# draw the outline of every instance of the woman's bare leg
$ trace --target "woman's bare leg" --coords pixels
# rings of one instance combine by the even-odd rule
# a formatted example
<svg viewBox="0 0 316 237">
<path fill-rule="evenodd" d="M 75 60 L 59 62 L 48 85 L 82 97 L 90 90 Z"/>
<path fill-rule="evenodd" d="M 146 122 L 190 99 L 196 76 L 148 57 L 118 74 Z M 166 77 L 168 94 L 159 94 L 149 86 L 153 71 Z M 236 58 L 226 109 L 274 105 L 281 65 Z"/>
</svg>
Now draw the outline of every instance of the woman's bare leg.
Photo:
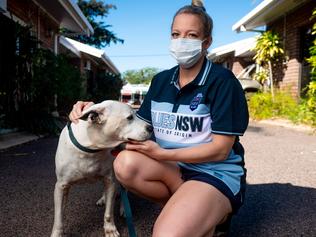
<svg viewBox="0 0 316 237">
<path fill-rule="evenodd" d="M 125 150 L 120 152 L 114 162 L 114 168 L 115 174 L 120 183 L 129 190 L 137 194 L 146 198 L 162 204 L 165 204 L 171 196 L 183 182 L 179 168 L 174 162 L 163 162 L 157 161 L 138 152 Z"/>
<path fill-rule="evenodd" d="M 197 237 L 212 236 L 214 232 L 216 225 L 220 223 L 232 210 L 232 209 L 229 199 L 214 187 L 205 183 L 197 181 L 187 181 L 181 185 L 165 205 L 156 222 L 154 227 L 153 234 L 154 237 L 190 237 L 194 236 Z"/>
</svg>

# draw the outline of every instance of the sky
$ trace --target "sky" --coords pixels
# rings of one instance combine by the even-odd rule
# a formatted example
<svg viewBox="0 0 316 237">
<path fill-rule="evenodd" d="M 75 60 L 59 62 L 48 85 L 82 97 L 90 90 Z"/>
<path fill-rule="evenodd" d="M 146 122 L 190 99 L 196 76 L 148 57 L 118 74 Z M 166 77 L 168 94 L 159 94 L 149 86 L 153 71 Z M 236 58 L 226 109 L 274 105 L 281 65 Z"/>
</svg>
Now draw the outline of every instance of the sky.
<svg viewBox="0 0 316 237">
<path fill-rule="evenodd" d="M 111 44 L 103 49 L 108 56 L 122 74 L 127 70 L 138 70 L 147 67 L 153 67 L 161 70 L 170 68 L 176 65 L 175 60 L 169 55 L 170 34 L 171 24 L 173 16 L 177 10 L 183 6 L 191 3 L 191 0 L 161 0 L 157 1 L 149 0 L 107 0 L 106 3 L 115 5 L 117 9 L 111 9 L 108 16 L 104 19 L 107 24 L 112 26 L 108 29 L 115 33 L 117 37 L 123 39 L 124 43 Z M 204 0 L 204 5 L 208 14 L 212 17 L 214 26 L 213 31 L 213 43 L 209 49 L 209 51 L 217 47 L 250 37 L 254 36 L 256 33 L 248 32 L 237 33 L 232 31 L 232 26 L 259 4 L 262 0 Z"/>
</svg>

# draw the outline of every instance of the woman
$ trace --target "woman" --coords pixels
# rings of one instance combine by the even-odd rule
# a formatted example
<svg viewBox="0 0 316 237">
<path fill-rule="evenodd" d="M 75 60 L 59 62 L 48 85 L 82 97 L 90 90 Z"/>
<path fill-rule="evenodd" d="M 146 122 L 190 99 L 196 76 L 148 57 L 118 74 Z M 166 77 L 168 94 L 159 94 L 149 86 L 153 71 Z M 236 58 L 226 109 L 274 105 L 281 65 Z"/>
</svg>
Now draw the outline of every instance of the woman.
<svg viewBox="0 0 316 237">
<path fill-rule="evenodd" d="M 173 19 L 171 30 L 171 42 L 170 49 L 171 55 L 178 61 L 178 66 L 160 73 L 153 78 L 150 88 L 142 105 L 136 116 L 152 125 L 154 129 L 155 141 L 133 142 L 126 145 L 126 150 L 120 152 L 114 163 L 114 168 L 117 179 L 129 190 L 141 196 L 162 204 L 163 208 L 153 228 L 153 236 L 158 237 L 179 236 L 184 237 L 213 236 L 216 226 L 222 223 L 241 206 L 243 199 L 246 173 L 243 160 L 243 149 L 237 137 L 244 134 L 248 124 L 248 110 L 242 89 L 238 81 L 230 71 L 212 63 L 206 58 L 207 50 L 212 42 L 212 20 L 206 12 L 201 1 L 192 1 L 192 5 L 185 6 L 177 11 Z M 75 121 L 80 115 L 83 108 L 91 104 L 87 102 L 78 102 L 70 115 L 71 120 Z"/>
</svg>

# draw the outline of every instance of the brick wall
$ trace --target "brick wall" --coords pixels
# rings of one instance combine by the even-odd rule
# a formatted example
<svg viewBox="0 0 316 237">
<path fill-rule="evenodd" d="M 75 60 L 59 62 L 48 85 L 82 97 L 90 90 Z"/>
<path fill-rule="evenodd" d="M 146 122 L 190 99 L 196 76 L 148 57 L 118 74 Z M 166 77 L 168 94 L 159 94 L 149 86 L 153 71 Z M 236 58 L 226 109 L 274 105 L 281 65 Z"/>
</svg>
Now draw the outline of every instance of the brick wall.
<svg viewBox="0 0 316 237">
<path fill-rule="evenodd" d="M 40 23 L 40 40 L 42 43 L 42 47 L 54 50 L 54 38 L 55 34 L 58 34 L 59 27 L 51 18 L 47 16 L 44 12 L 40 11 L 39 13 Z"/>
<path fill-rule="evenodd" d="M 244 59 L 244 58 L 239 57 L 235 57 L 234 59 L 233 57 L 232 65 L 232 69 L 231 69 L 235 76 L 236 76 L 246 67 L 250 64 L 254 63 L 253 62 L 249 62 Z"/>
<path fill-rule="evenodd" d="M 278 33 L 282 39 L 285 51 L 288 60 L 285 66 L 283 67 L 279 64 L 273 74 L 275 79 L 279 82 L 279 87 L 284 90 L 289 90 L 293 96 L 297 97 L 300 95 L 301 85 L 301 70 L 302 62 L 301 53 L 302 49 L 300 48 L 301 44 L 300 33 L 302 28 L 311 27 L 312 23 L 310 19 L 313 10 L 316 6 L 316 1 L 313 0 L 309 2 L 288 14 L 283 16 L 268 26 L 268 28 Z"/>
<path fill-rule="evenodd" d="M 41 47 L 49 49 L 54 50 L 54 35 L 58 33 L 59 29 L 59 25 L 54 21 L 39 7 L 30 0 L 8 0 L 7 5 L 8 11 L 20 19 L 28 25 L 32 26 L 31 30 L 34 32 L 35 36 L 39 39 L 41 43 Z"/>
<path fill-rule="evenodd" d="M 245 67 L 246 67 L 249 65 L 254 63 L 253 57 L 235 57 L 233 53 L 230 53 L 230 54 L 223 56 L 212 61 L 215 63 L 220 64 L 225 67 L 232 71 L 236 77 Z M 111 72 L 112 70 L 106 66 L 106 71 L 107 71 Z"/>
</svg>

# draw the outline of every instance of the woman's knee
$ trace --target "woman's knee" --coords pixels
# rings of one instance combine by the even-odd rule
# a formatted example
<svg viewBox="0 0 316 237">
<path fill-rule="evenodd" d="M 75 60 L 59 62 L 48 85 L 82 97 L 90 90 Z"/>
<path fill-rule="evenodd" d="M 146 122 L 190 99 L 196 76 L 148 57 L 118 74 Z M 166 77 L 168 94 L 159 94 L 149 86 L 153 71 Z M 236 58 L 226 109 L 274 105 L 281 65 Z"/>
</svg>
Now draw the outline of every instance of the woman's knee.
<svg viewBox="0 0 316 237">
<path fill-rule="evenodd" d="M 124 150 L 125 151 L 120 152 L 114 161 L 113 166 L 116 177 L 120 182 L 124 183 L 131 180 L 137 175 L 139 167 L 137 160 L 138 159 L 135 159 L 136 152 Z"/>
<path fill-rule="evenodd" d="M 157 221 L 154 225 L 153 232 L 153 237 L 184 237 L 199 236 L 212 237 L 216 226 L 208 226 L 208 231 L 207 229 L 206 233 L 202 232 L 200 228 L 195 231 L 190 230 L 186 229 L 187 226 L 183 228 L 183 227 L 176 225 L 170 224 L 170 222 L 166 222 L 159 220 L 161 221 Z M 193 232 L 195 233 L 193 235 L 192 231 Z"/>
<path fill-rule="evenodd" d="M 156 222 L 153 229 L 153 237 L 175 237 L 179 236 L 180 237 L 180 235 L 176 234 L 177 230 L 176 228 L 172 228 L 172 226 L 168 225 L 169 224 L 165 225 Z"/>
<path fill-rule="evenodd" d="M 156 221 L 155 225 L 154 223 L 153 233 L 153 237 L 183 237 L 188 235 L 183 231 L 183 229 L 182 228 L 175 225 L 173 225 L 167 222 L 164 222 L 160 220 L 161 221 Z"/>
</svg>

